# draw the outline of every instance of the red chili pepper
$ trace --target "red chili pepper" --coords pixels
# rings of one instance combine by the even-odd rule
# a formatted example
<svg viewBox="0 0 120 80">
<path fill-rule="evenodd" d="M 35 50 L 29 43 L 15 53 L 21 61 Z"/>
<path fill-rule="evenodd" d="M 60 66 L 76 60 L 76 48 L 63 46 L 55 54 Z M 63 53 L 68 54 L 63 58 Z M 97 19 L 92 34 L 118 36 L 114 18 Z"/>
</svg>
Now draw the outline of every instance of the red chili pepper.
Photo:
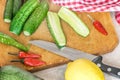
<svg viewBox="0 0 120 80">
<path fill-rule="evenodd" d="M 25 58 L 24 60 L 24 64 L 30 66 L 34 66 L 32 67 L 39 66 L 47 63 L 44 62 L 44 61 L 36 59 L 29 58 Z"/>
<path fill-rule="evenodd" d="M 107 31 L 105 29 L 99 21 L 95 20 L 93 23 L 93 24 L 98 31 L 105 35 L 108 35 Z"/>
<path fill-rule="evenodd" d="M 13 60 L 10 62 L 21 62 L 26 65 L 29 66 L 33 67 L 40 66 L 44 64 L 45 64 L 47 63 L 43 61 L 38 59 L 32 58 L 24 58 L 26 59 L 17 60 Z"/>
<path fill-rule="evenodd" d="M 14 55 L 18 55 L 18 57 L 22 59 L 23 58 L 40 58 L 41 56 L 40 55 L 28 52 L 25 52 L 21 51 L 17 54 L 9 53 L 7 54 Z"/>
<path fill-rule="evenodd" d="M 96 29 L 101 33 L 105 35 L 108 35 L 107 31 L 105 29 L 102 24 L 98 21 L 93 19 L 90 15 L 87 15 L 92 21 L 95 28 Z"/>
</svg>

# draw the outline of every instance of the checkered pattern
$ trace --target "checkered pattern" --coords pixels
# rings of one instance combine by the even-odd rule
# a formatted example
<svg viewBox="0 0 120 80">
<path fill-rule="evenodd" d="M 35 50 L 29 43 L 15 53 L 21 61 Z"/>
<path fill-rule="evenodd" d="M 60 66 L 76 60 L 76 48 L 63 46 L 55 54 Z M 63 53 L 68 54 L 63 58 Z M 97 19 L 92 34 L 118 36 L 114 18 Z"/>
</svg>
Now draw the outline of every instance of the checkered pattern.
<svg viewBox="0 0 120 80">
<path fill-rule="evenodd" d="M 120 11 L 120 0 L 52 0 L 52 2 L 61 6 L 64 6 L 74 11 L 85 12 L 107 12 L 110 11 L 108 12 L 113 11 Z"/>
</svg>

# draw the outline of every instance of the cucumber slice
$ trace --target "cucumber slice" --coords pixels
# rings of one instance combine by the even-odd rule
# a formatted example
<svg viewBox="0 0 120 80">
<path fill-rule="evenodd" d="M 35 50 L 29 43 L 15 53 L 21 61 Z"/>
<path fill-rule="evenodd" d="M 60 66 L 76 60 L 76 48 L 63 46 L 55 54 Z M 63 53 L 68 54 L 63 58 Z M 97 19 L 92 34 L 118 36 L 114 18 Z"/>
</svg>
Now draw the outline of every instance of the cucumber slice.
<svg viewBox="0 0 120 80">
<path fill-rule="evenodd" d="M 59 17 L 58 17 L 57 13 L 51 12 L 49 11 L 47 14 L 47 20 L 48 28 L 50 32 L 58 47 L 61 48 L 65 46 L 66 44 L 66 39 L 61 26 Z"/>
<path fill-rule="evenodd" d="M 61 7 L 61 8 L 58 13 L 58 14 L 60 17 L 62 19 L 66 22 L 72 27 L 74 31 L 78 33 L 80 35 L 84 37 L 87 37 L 88 36 L 90 32 L 87 26 L 75 13 L 68 9 L 64 7 Z"/>
</svg>

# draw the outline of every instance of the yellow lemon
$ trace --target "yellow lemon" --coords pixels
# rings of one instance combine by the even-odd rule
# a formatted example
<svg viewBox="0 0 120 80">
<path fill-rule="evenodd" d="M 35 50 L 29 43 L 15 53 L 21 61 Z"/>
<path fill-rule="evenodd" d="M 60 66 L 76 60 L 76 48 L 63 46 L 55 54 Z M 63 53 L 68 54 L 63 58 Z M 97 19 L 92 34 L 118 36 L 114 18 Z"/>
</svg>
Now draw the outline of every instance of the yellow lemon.
<svg viewBox="0 0 120 80">
<path fill-rule="evenodd" d="M 104 75 L 100 68 L 94 63 L 93 62 L 86 59 L 78 59 L 72 62 L 68 63 L 65 73 L 65 80 L 105 80 Z"/>
</svg>

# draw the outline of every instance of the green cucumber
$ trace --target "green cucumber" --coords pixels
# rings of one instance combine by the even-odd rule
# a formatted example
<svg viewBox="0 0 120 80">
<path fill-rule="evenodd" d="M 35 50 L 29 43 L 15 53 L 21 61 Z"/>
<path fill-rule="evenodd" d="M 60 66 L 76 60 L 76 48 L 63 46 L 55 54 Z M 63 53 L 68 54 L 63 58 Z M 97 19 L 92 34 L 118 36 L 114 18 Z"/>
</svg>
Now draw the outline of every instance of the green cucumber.
<svg viewBox="0 0 120 80">
<path fill-rule="evenodd" d="M 40 3 L 40 1 L 38 0 L 27 0 L 26 3 L 23 4 L 23 5 L 17 13 L 13 19 L 10 25 L 10 30 L 9 28 L 10 32 L 11 32 L 17 35 L 21 35 L 20 34 L 22 31 L 24 25 L 27 19 L 30 15 Z"/>
<path fill-rule="evenodd" d="M 31 73 L 25 70 L 15 66 L 9 65 L 5 65 L 7 66 L 2 66 L 0 69 L 0 80 L 43 80 L 43 79 L 39 77 L 39 78 L 34 75 Z"/>
<path fill-rule="evenodd" d="M 19 10 L 22 5 L 22 0 L 14 0 L 13 11 L 13 16 L 17 15 L 16 14 Z"/>
<path fill-rule="evenodd" d="M 8 45 L 13 46 L 19 49 L 24 51 L 28 51 L 29 49 L 29 48 L 20 43 L 13 38 L 9 36 L 6 34 L 0 32 L 0 43 L 2 43 Z"/>
<path fill-rule="evenodd" d="M 25 36 L 29 36 L 33 34 L 37 29 L 41 23 L 47 15 L 48 9 L 49 11 L 49 6 L 46 0 L 42 0 L 40 4 L 34 11 L 28 19 L 25 24 L 23 30 L 23 32 Z"/>
<path fill-rule="evenodd" d="M 51 12 L 49 11 L 47 14 L 47 18 L 46 18 L 48 26 L 48 28 L 54 40 L 59 48 L 61 48 L 65 46 L 66 44 L 66 39 L 61 26 L 59 17 L 58 17 L 57 13 Z"/>
<path fill-rule="evenodd" d="M 60 17 L 62 19 L 66 22 L 72 27 L 75 32 L 84 37 L 87 37 L 88 36 L 90 32 L 87 26 L 75 13 L 68 9 L 64 7 L 61 7 L 61 8 L 58 13 L 58 14 Z"/>
<path fill-rule="evenodd" d="M 13 7 L 13 1 L 15 0 L 6 0 L 6 3 L 4 13 L 4 22 L 10 23 L 12 19 L 12 15 Z"/>
</svg>

